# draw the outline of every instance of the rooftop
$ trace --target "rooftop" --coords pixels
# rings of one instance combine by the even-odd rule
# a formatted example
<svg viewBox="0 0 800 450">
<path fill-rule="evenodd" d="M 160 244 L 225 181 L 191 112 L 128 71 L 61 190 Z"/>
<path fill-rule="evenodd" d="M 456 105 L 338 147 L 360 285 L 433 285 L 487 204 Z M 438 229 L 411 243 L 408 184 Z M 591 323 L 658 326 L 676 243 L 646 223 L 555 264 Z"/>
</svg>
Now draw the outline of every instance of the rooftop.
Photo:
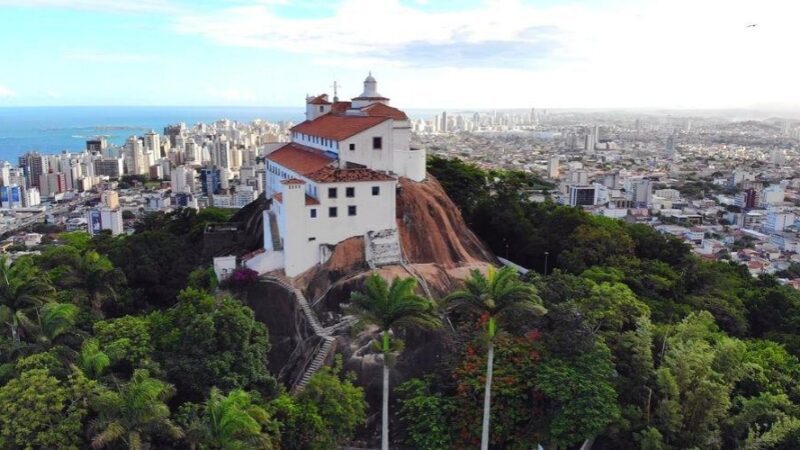
<svg viewBox="0 0 800 450">
<path fill-rule="evenodd" d="M 331 163 L 334 159 L 315 149 L 294 143 L 289 143 L 268 154 L 266 158 L 275 163 L 304 176 L 312 172 L 315 172 Z"/>
<path fill-rule="evenodd" d="M 333 167 L 327 166 L 305 176 L 312 180 L 321 183 L 346 182 L 386 181 L 395 180 L 395 178 L 385 173 L 365 168 L 347 169 L 340 169 Z"/>
<path fill-rule="evenodd" d="M 310 121 L 305 121 L 297 125 L 290 130 L 293 132 L 297 132 L 308 135 L 340 141 L 346 139 L 371 128 L 391 118 L 387 116 L 352 116 L 342 115 L 326 114 Z"/>
</svg>

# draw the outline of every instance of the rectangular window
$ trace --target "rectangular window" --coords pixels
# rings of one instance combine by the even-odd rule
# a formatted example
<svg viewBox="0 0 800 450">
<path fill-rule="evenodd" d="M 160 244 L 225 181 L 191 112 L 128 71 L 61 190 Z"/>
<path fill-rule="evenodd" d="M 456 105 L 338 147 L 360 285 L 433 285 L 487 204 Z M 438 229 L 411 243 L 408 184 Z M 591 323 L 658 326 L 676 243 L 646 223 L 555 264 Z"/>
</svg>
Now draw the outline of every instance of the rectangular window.
<svg viewBox="0 0 800 450">
<path fill-rule="evenodd" d="M 337 188 L 328 188 L 328 198 L 337 198 Z"/>
<path fill-rule="evenodd" d="M 322 112 L 324 111 L 324 106 L 320 105 L 319 107 L 319 111 Z"/>
<path fill-rule="evenodd" d="M 357 207 L 355 206 L 348 206 L 348 216 L 356 216 Z"/>
<path fill-rule="evenodd" d="M 350 143 L 349 146 L 349 150 L 353 151 L 354 149 L 355 151 L 355 145 L 354 143 Z"/>
<path fill-rule="evenodd" d="M 373 137 L 373 149 L 378 150 L 382 149 L 382 137 Z"/>
<path fill-rule="evenodd" d="M 317 210 L 315 208 L 311 208 L 313 209 L 310 209 L 310 217 L 312 218 L 316 218 L 317 216 Z"/>
<path fill-rule="evenodd" d="M 351 198 L 355 197 L 355 191 L 354 187 L 346 187 L 346 197 Z"/>
<path fill-rule="evenodd" d="M 309 236 L 308 241 L 314 241 L 317 239 L 314 237 L 310 237 Z"/>
<path fill-rule="evenodd" d="M 338 214 L 337 207 L 329 207 L 329 217 L 333 218 L 337 217 Z"/>
<path fill-rule="evenodd" d="M 372 194 L 373 196 L 377 196 L 380 195 L 380 187 L 378 186 L 373 186 L 372 189 Z"/>
</svg>

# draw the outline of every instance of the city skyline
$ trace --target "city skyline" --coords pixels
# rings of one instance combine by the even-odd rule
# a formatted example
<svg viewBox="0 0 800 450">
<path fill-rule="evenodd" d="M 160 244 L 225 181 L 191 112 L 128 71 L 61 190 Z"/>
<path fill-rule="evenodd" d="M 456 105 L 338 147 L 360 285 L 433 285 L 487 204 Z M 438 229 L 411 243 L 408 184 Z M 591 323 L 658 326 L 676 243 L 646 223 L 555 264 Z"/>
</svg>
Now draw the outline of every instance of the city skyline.
<svg viewBox="0 0 800 450">
<path fill-rule="evenodd" d="M 773 0 L 755 5 L 742 1 L 675 2 L 610 0 L 600 2 L 491 0 L 465 2 L 344 0 L 335 2 L 266 0 L 205 2 L 199 6 L 180 1 L 152 0 L 135 2 L 39 0 L 0 0 L 0 58 L 8 62 L 0 74 L 0 106 L 143 105 L 291 106 L 306 94 L 332 93 L 333 80 L 344 81 L 339 95 L 354 96 L 361 87 L 351 82 L 371 69 L 392 92 L 394 100 L 411 108 L 629 108 L 712 109 L 735 108 L 797 110 L 800 98 L 790 87 L 799 66 L 781 47 L 799 37 L 791 22 L 800 7 L 786 0 Z"/>
</svg>

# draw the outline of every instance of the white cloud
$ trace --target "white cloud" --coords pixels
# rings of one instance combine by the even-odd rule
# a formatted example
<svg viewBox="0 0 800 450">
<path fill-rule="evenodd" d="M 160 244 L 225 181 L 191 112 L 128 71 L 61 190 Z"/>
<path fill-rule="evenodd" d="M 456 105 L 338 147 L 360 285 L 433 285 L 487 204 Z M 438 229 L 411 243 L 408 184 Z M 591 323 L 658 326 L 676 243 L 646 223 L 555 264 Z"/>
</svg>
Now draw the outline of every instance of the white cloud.
<svg viewBox="0 0 800 450">
<path fill-rule="evenodd" d="M 0 98 L 14 97 L 16 96 L 16 92 L 6 86 L 0 85 Z"/>
<path fill-rule="evenodd" d="M 280 50 L 309 57 L 317 65 L 371 68 L 427 80 L 442 79 L 442 86 L 426 100 L 440 102 L 465 102 L 487 90 L 497 105 L 518 106 L 533 104 L 576 107 L 629 106 L 733 106 L 756 102 L 790 101 L 800 104 L 800 92 L 793 88 L 800 64 L 792 55 L 790 45 L 800 40 L 800 28 L 793 23 L 800 14 L 800 3 L 793 0 L 703 0 L 642 1 L 618 0 L 601 5 L 565 4 L 545 7 L 526 5 L 516 0 L 487 0 L 481 7 L 457 11 L 429 13 L 395 0 L 344 0 L 329 18 L 288 18 L 278 15 L 271 6 L 257 3 L 231 7 L 222 12 L 188 14 L 177 17 L 173 27 L 180 33 L 199 35 L 223 45 Z M 759 23 L 757 28 L 744 28 L 748 23 Z"/>
<path fill-rule="evenodd" d="M 0 0 L 0 6 L 28 7 L 39 8 L 58 8 L 75 10 L 109 12 L 114 13 L 164 13 L 175 12 L 179 9 L 176 4 L 168 0 L 138 0 L 134 1 L 122 0 Z"/>
</svg>

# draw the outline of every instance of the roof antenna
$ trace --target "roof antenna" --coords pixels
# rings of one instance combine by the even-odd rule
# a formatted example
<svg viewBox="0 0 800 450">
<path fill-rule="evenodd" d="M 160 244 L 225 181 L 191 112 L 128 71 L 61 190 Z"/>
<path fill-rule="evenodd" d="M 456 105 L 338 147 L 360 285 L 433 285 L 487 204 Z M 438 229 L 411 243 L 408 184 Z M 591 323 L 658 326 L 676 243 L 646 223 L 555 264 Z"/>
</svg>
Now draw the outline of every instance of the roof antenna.
<svg viewBox="0 0 800 450">
<path fill-rule="evenodd" d="M 338 88 L 340 87 L 337 81 L 335 79 L 332 85 L 334 94 L 333 101 L 335 103 L 339 101 L 338 96 Z"/>
</svg>

